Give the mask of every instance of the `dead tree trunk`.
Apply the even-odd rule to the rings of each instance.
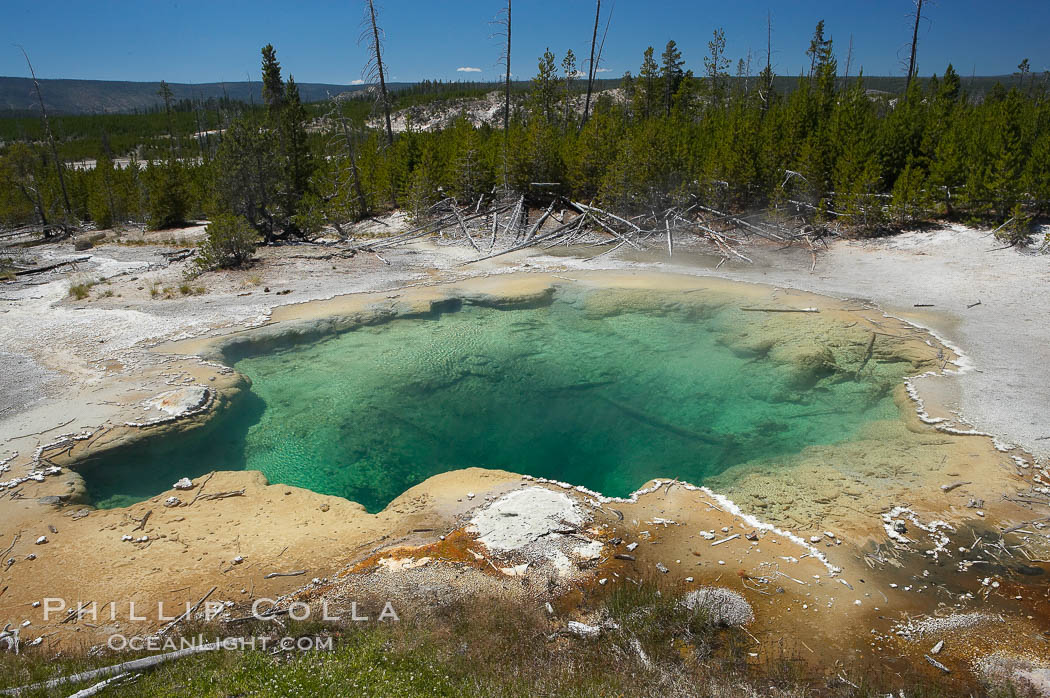
[[[357,213],[358,219],[362,219],[368,216],[367,203],[361,182],[356,160],[355,146],[351,131],[345,116],[340,115],[339,119],[343,134],[351,172],[351,176],[355,194],[358,200],[358,209]]]
[[[376,64],[380,85],[382,105],[384,112],[388,145],[393,146],[393,139],[390,112],[390,107],[387,90],[385,83],[385,77],[383,64],[381,56],[381,48],[374,4],[373,0],[368,0],[370,19],[373,37],[372,50]]]
[[[853,39],[853,35],[851,32],[844,77],[844,88],[848,85],[849,76],[851,67],[854,41]]]
[[[587,92],[586,96],[584,113],[581,123],[581,127],[586,124],[589,117],[589,112],[593,89],[594,78],[596,73],[595,56],[596,39],[600,16],[600,9],[601,1],[597,0],[596,5],[596,9],[595,20],[593,29],[589,63]]]
[[[509,145],[510,88],[511,52],[511,0],[507,0],[506,13],[506,29],[507,39],[505,61],[505,98],[503,123],[504,135],[504,151],[503,155],[504,163],[504,188],[509,190],[509,174],[508,167]]]
[[[911,45],[909,65],[908,73],[907,77],[905,95],[907,95],[908,90],[915,74],[915,70],[917,43],[917,37],[922,8],[924,0],[915,0],[916,4],[915,18],[913,32],[913,37]]]
[[[19,47],[22,51],[30,71],[40,108],[45,132],[62,193],[67,226],[72,220],[72,212],[62,166],[58,156],[55,140],[50,126],[40,87],[30,60],[24,48]]]

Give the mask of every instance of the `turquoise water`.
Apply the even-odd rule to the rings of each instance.
[[[571,481],[610,495],[626,495],[653,477],[677,477],[697,484],[735,464],[793,455],[808,445],[845,440],[870,420],[893,418],[897,412],[882,375],[880,385],[852,380],[852,372],[828,375],[801,391],[789,367],[733,346],[732,339],[751,318],[731,305],[698,306],[663,300],[609,311],[609,304],[589,303],[586,295],[566,296],[564,292],[547,306],[513,310],[467,305],[453,311],[365,326],[318,341],[236,360],[233,366],[253,381],[251,392],[205,428],[176,437],[161,437],[80,464],[92,498],[99,506],[122,506],[166,490],[181,476],[195,477],[214,469],[258,469],[270,480],[355,500],[374,513],[408,488],[437,473],[475,465]]]

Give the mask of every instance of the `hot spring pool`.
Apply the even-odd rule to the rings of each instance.
[[[162,492],[182,476],[196,477],[212,470],[257,469],[270,480],[358,501],[374,513],[412,486],[438,473],[473,466],[502,469],[571,482],[611,495],[625,496],[653,477],[676,478],[698,484],[736,464],[789,457],[810,445],[846,441],[868,422],[897,417],[892,391],[909,369],[908,364],[872,360],[860,371],[866,336],[829,348],[808,323],[819,322],[818,314],[791,317],[741,311],[739,303],[692,294],[648,294],[560,288],[548,302],[509,309],[471,303],[446,302],[441,310],[365,325],[308,343],[227,356],[236,370],[251,378],[253,388],[206,426],[175,436],[158,436],[78,463],[93,502],[100,507],[124,506]],[[780,334],[767,339],[771,322]]]

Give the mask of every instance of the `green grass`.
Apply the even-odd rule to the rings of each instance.
[[[76,283],[70,285],[69,290],[69,295],[76,300],[82,300],[86,298],[90,295],[90,289],[98,282],[92,281],[85,281]]]
[[[583,639],[564,632],[566,616],[548,617],[539,601],[519,603],[495,599],[478,598],[417,613],[397,623],[345,626],[288,620],[284,629],[263,622],[236,631],[251,636],[332,639],[331,650],[296,651],[226,650],[205,653],[166,663],[105,694],[125,696],[423,696],[727,696],[750,695],[809,696],[878,696],[903,689],[907,696],[954,696],[959,688],[931,681],[927,675],[878,674],[851,667],[838,667],[826,674],[809,669],[797,657],[785,652],[765,663],[746,663],[746,633],[713,627],[702,616],[684,609],[672,588],[654,582],[624,583],[621,589],[589,604],[589,618],[604,618],[608,629],[597,639]],[[135,655],[109,652],[87,658],[86,647],[28,648],[22,655],[0,654],[0,687],[20,686],[132,659]],[[185,627],[186,636],[229,636],[231,632],[213,626]],[[94,682],[24,694],[30,696],[66,696]],[[837,678],[847,675],[855,687]],[[1019,695],[1009,691],[997,695]]]

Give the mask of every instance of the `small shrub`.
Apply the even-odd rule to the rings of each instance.
[[[252,286],[259,286],[262,282],[262,277],[257,274],[253,274],[248,276],[246,280],[247,283]]]
[[[190,295],[203,295],[206,291],[205,287],[201,286],[192,286],[188,283],[182,283],[179,287],[179,293],[185,296]]]
[[[245,265],[253,256],[258,235],[243,217],[225,214],[216,217],[206,228],[207,238],[202,244],[197,262],[201,269],[235,268]]]
[[[1026,246],[1031,242],[1032,226],[1032,217],[1025,214],[1020,204],[1016,204],[1011,212],[1011,219],[994,233],[996,238],[1012,246]]]
[[[91,285],[90,283],[78,283],[76,284],[72,284],[69,288],[69,295],[77,300],[82,300],[88,297]]]
[[[156,298],[161,295],[161,287],[159,282],[150,282],[150,294],[151,298]]]

